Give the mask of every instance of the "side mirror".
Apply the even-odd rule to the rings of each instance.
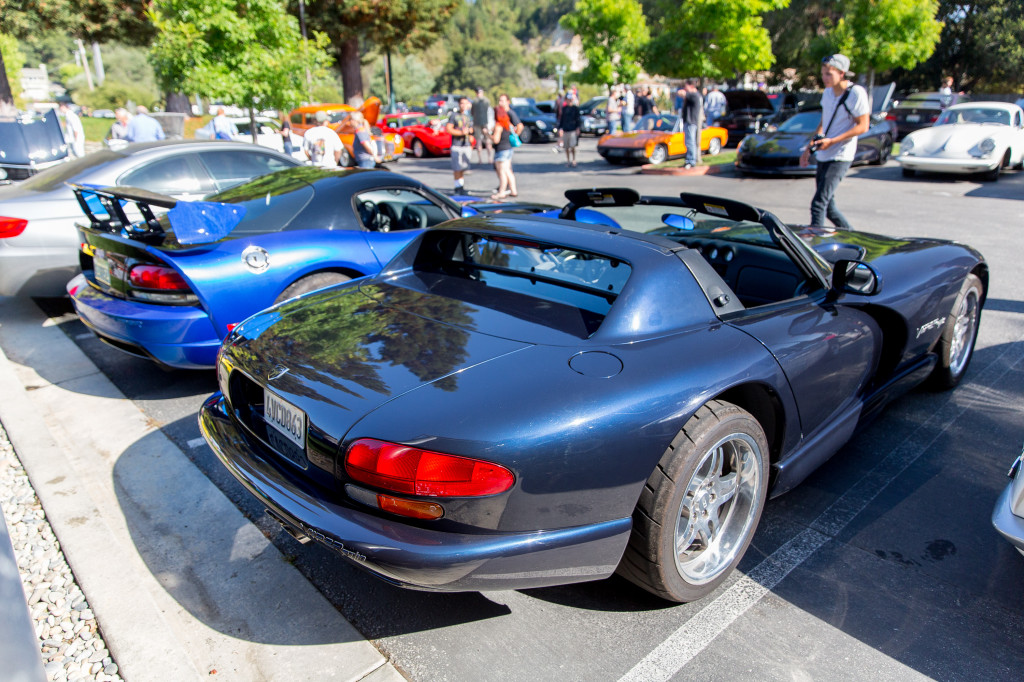
[[[480,211],[472,207],[464,205],[461,210],[461,217],[464,218],[472,217],[481,215]]]
[[[873,267],[865,262],[854,260],[839,260],[834,263],[831,291],[837,294],[846,293],[865,296],[874,296],[881,290],[881,280],[879,275]]]

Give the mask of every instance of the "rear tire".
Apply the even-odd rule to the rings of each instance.
[[[422,141],[417,138],[413,140],[412,147],[413,156],[417,158],[423,158],[426,154],[425,146]]]
[[[339,162],[339,166],[345,167],[349,167],[353,165],[353,160],[347,149],[343,147],[341,151]]]
[[[708,149],[706,153],[707,155],[712,156],[718,155],[722,149],[722,144],[720,138],[715,137],[710,140]]]
[[[522,132],[519,135],[522,143],[525,144],[530,143],[533,137],[533,132],[529,127],[524,125]]]
[[[351,280],[351,277],[341,273],[333,272],[321,272],[308,275],[297,280],[290,285],[279,295],[275,301],[275,305],[289,299],[306,293]]]
[[[939,360],[929,379],[932,387],[939,390],[948,390],[958,385],[966,372],[973,354],[979,326],[983,291],[980,279],[975,274],[969,274],[965,280],[949,315],[946,319],[936,350],[939,356]]]
[[[711,401],[699,409],[672,441],[645,485],[633,514],[633,531],[617,572],[644,589],[671,601],[688,602],[702,598],[717,588],[729,575],[741,559],[754,534],[765,503],[768,479],[768,446],[762,427],[749,413],[730,403]]]
[[[649,158],[649,163],[657,165],[665,162],[668,157],[668,152],[666,146],[659,143],[652,152]]]
[[[878,158],[872,161],[872,165],[876,165],[881,166],[886,164],[891,153],[893,142],[888,136],[885,136],[879,149]]]

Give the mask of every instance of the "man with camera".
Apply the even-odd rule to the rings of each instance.
[[[834,196],[839,184],[850,167],[856,152],[858,136],[866,132],[869,126],[870,105],[867,93],[861,86],[853,84],[846,78],[855,74],[849,72],[850,60],[843,54],[834,54],[823,58],[821,69],[822,82],[825,89],[821,98],[822,118],[812,141],[801,155],[800,164],[805,167],[809,165],[811,152],[816,156],[816,191],[811,203],[811,225],[822,226],[826,217],[839,229],[853,229],[836,206]]]

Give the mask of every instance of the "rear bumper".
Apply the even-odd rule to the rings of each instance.
[[[0,242],[0,296],[21,296],[62,297],[66,295],[65,287],[70,279],[80,271],[75,247],[53,246],[19,246],[15,243],[18,237]]]
[[[221,339],[205,311],[197,306],[162,306],[118,299],[97,290],[89,284],[85,276],[80,274],[68,283],[67,291],[82,322],[107,343],[127,353],[151,359],[166,366],[185,369],[214,368]]]
[[[497,534],[463,534],[425,529],[367,513],[333,502],[334,494],[296,477],[260,455],[263,445],[252,440],[228,414],[224,397],[218,392],[205,401],[198,416],[202,433],[221,462],[280,522],[335,551],[358,566],[387,581],[405,587],[435,591],[485,591],[548,586],[606,578],[613,573],[628,541],[632,523],[629,517],[587,526],[559,530]]]

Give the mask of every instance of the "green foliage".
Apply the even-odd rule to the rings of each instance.
[[[449,54],[444,66],[437,79],[437,87],[442,90],[469,92],[479,86],[493,94],[502,91],[517,91],[521,86],[524,71],[528,71],[528,62],[524,55],[523,47],[513,34],[515,15],[511,8],[500,0],[478,0],[474,3],[463,5],[455,15],[447,32],[449,39]]]
[[[316,102],[331,103],[343,103],[344,97],[337,84],[329,81],[324,81],[314,85],[311,92],[312,99]]]
[[[108,108],[112,109],[125,106],[130,102],[152,108],[161,100],[161,96],[155,89],[149,88],[137,83],[115,80],[108,77],[103,84],[91,91],[85,88],[79,89],[72,95],[73,101],[80,105],[94,109]]]
[[[540,55],[536,69],[536,73],[539,78],[556,78],[556,74],[555,66],[564,66],[568,68],[571,64],[570,58],[565,54],[561,52],[546,52]]]
[[[423,102],[433,91],[435,80],[419,58],[411,56],[392,56],[391,60],[392,72],[392,89],[396,101],[415,102]],[[379,57],[375,62],[374,72],[370,81],[370,93],[386,93],[384,71],[384,59]]]
[[[58,81],[66,86],[75,79],[81,76],[84,82],[84,71],[82,67],[72,62],[60,64],[55,75]]]
[[[151,47],[150,59],[162,87],[169,92],[197,93],[229,103],[249,107],[288,109],[304,98],[306,66],[317,79],[321,77],[330,60],[325,51],[329,40],[322,33],[315,33],[306,45],[302,41],[296,19],[286,13],[281,0],[155,0],[151,15],[159,34]]]
[[[835,25],[841,16],[841,5],[833,0],[791,0],[788,6],[765,13],[762,22],[769,34],[777,65],[782,68],[794,68],[803,75],[817,77],[821,56],[828,51],[826,34],[829,28]]]
[[[88,42],[102,42],[115,40],[136,45],[145,45],[154,37],[154,28],[146,18],[146,9],[149,4],[148,0],[0,0],[0,30],[13,34],[18,37],[31,40],[55,32],[63,36],[65,40],[78,38]]]
[[[438,39],[452,14],[463,4],[463,0],[389,0],[385,2],[378,0],[314,0],[306,3],[306,14],[309,25],[337,39],[335,45],[346,39],[354,37],[360,38],[380,48],[388,48],[394,51],[407,51],[425,48]]]
[[[887,71],[897,67],[909,69],[930,56],[934,50],[942,29],[942,23],[936,19],[938,0],[845,0],[843,14],[829,37],[839,51],[850,57],[853,69],[859,71]]]
[[[574,11],[562,17],[560,24],[581,37],[584,55],[589,63],[580,75],[581,81],[609,85],[619,82],[632,83],[640,72],[639,61],[648,43],[650,36],[641,5],[637,0],[578,0]]]
[[[575,0],[518,0],[513,4],[519,16],[516,26],[515,36],[522,41],[527,41],[542,36],[558,24],[561,17],[573,11],[575,4]]]
[[[748,70],[762,70],[770,68],[775,61],[769,36],[762,23],[762,14],[786,7],[790,0],[691,0],[681,4],[674,0],[662,0],[658,6],[662,16],[654,28],[654,36],[649,45],[644,63],[648,70],[667,76],[712,78],[716,80],[731,79]]]
[[[0,53],[13,98],[16,106],[19,106],[19,98],[22,91],[20,78],[22,69],[25,63],[25,58],[19,48],[18,41],[12,36],[0,32]]]

